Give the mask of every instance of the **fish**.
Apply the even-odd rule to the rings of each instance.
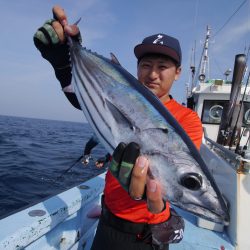
[[[138,81],[135,77],[122,67],[117,58],[111,52],[111,59],[105,57],[84,47],[77,41],[69,38],[69,42],[72,70],[72,82],[74,90],[82,110],[86,118],[100,141],[108,152],[112,154],[117,145],[121,142],[127,143],[134,142],[139,144],[141,154],[145,155],[149,158],[151,175],[158,180],[163,191],[163,199],[167,200],[172,204],[199,217],[218,223],[228,225],[230,220],[228,208],[226,202],[208,169],[197,148],[177,121],[163,105],[157,96],[156,96],[146,87]]]

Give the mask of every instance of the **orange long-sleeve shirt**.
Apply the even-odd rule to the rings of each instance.
[[[104,190],[105,200],[106,205],[112,213],[119,217],[133,222],[153,224],[160,223],[167,220],[170,215],[169,202],[166,203],[166,208],[163,212],[156,214],[150,213],[147,208],[147,205],[145,201],[136,201],[132,200],[128,194],[121,186],[118,181],[114,178],[112,174],[108,170],[106,177],[106,182]],[[201,144],[202,138],[202,125],[200,120],[197,114],[193,111],[185,107],[178,103],[174,99],[170,99],[170,100],[163,104],[170,112],[175,118],[183,128],[199,150]]]

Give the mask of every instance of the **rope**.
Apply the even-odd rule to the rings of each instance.
[[[232,18],[242,7],[248,0],[244,0],[240,5],[235,11],[227,20],[217,32],[215,32],[215,35],[214,33],[213,38],[227,25]]]

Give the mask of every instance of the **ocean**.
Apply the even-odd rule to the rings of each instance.
[[[5,116],[0,116],[0,218],[3,218],[17,211],[26,207],[37,203],[49,197],[68,189],[85,181],[92,177],[102,173],[105,169],[97,169],[92,161],[86,166],[82,164],[80,159],[86,143],[93,133],[91,127],[86,123],[81,123],[28,118]],[[101,157],[106,154],[105,150],[100,144],[91,151],[94,159]],[[65,172],[69,167],[72,167],[71,171]]]

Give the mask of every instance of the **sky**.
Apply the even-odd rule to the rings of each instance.
[[[180,41],[183,56],[182,69],[182,74],[179,80],[175,82],[171,93],[178,102],[185,102],[186,88],[190,81],[190,64],[193,57],[192,51],[195,51],[195,63],[198,67],[207,25],[211,27],[211,42],[209,48],[209,66],[210,78],[224,78],[224,72],[229,68],[233,69],[235,55],[243,53],[250,44],[250,0],[245,1],[241,0],[161,0],[154,1],[148,0],[128,0],[124,1],[112,0],[64,0],[60,1],[46,0],[0,0],[0,19],[2,24],[0,35],[0,115],[16,116],[81,122],[85,120],[83,113],[72,106],[65,97],[56,79],[52,68],[47,61],[43,59],[33,43],[33,36],[37,29],[48,19],[52,17],[52,7],[57,4],[63,7],[68,16],[69,22],[73,23],[81,17],[82,19],[79,26],[83,39],[83,45],[92,50],[109,58],[110,51],[116,55],[123,67],[136,77],[136,59],[133,52],[134,46],[141,42],[144,37],[154,34],[163,33],[176,37]],[[235,15],[233,14],[243,2],[245,2]]]

